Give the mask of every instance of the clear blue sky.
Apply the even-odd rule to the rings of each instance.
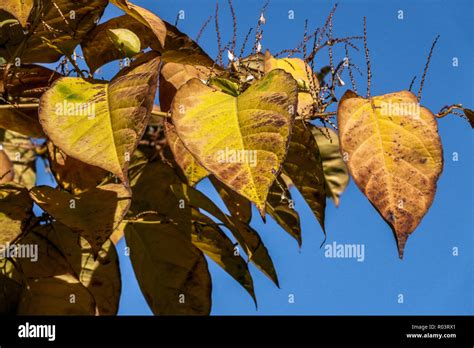
[[[264,225],[255,210],[252,225],[259,232],[273,259],[279,276],[281,288],[277,288],[251,264],[259,307],[257,311],[251,299],[235,281],[209,259],[209,265],[213,280],[213,315],[257,315],[286,314],[292,315],[373,314],[473,314],[474,281],[473,276],[473,176],[473,136],[467,122],[455,116],[449,116],[438,123],[444,151],[445,164],[433,205],[418,228],[409,238],[403,260],[399,260],[392,232],[352,181],[343,195],[339,209],[328,201],[326,223],[328,235],[327,243],[360,243],[365,245],[365,261],[360,263],[353,259],[332,259],[324,257],[324,250],[319,248],[324,236],[311,212],[297,191],[292,192],[302,221],[303,245],[301,249],[270,217]],[[460,103],[473,108],[473,4],[472,0],[456,1],[340,1],[334,20],[334,37],[361,35],[363,16],[367,16],[369,45],[373,70],[372,96],[407,89],[413,75],[421,76],[430,45],[437,34],[441,35],[433,57],[424,90],[422,104],[436,113],[445,104]],[[322,25],[333,3],[329,1],[287,0],[272,0],[267,11],[263,48],[274,52],[293,47],[302,39],[304,20],[309,19],[309,28]],[[206,0],[178,0],[139,1],[135,4],[148,8],[172,24],[179,10],[185,10],[185,20],[179,22],[179,29],[194,38],[205,20],[214,10],[215,2]],[[129,259],[122,253],[125,246],[124,241],[118,244],[123,282],[123,290],[119,313],[136,315],[151,314],[137,284]],[[249,27],[255,27],[263,1],[249,0],[235,0],[240,44]],[[212,21],[199,42],[211,56],[216,57],[216,43],[214,27]],[[220,1],[223,42],[230,41],[232,25],[226,1]],[[225,208],[206,179],[198,187]],[[363,54],[354,52],[351,57],[365,70]],[[106,12],[105,19],[120,15],[121,11],[112,6]],[[327,53],[322,53],[315,63],[318,68],[327,64]],[[357,77],[358,90],[365,93],[365,77]],[[113,62],[103,70],[107,78],[119,63]],[[344,57],[344,49],[341,45],[335,52],[335,57]],[[295,304],[288,304],[288,294],[295,294]],[[294,10],[295,20],[288,20],[288,10]],[[459,247],[459,256],[452,256],[452,247]],[[400,293],[405,297],[403,305],[396,302]],[[458,58],[459,67],[452,67],[453,56]],[[399,9],[404,12],[404,20],[397,19]],[[452,161],[453,152],[458,152],[459,161]],[[343,75],[347,87],[351,84],[348,77]],[[48,180],[40,177],[40,184]]]

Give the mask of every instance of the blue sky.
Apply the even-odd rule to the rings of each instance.
[[[270,217],[264,225],[255,210],[252,225],[259,232],[273,259],[280,281],[280,290],[251,265],[258,302],[258,311],[244,290],[229,276],[210,260],[209,265],[213,280],[213,315],[262,315],[283,314],[296,315],[385,314],[473,314],[474,281],[473,276],[473,141],[472,132],[467,122],[455,116],[449,116],[438,122],[444,153],[445,163],[433,205],[417,229],[408,240],[404,260],[399,260],[393,233],[351,180],[338,208],[328,201],[326,223],[328,235],[327,242],[365,244],[365,260],[324,258],[324,249],[319,249],[324,234],[297,190],[292,193],[302,220],[303,244],[301,249]],[[444,105],[458,102],[473,108],[473,80],[472,57],[473,52],[472,1],[360,1],[340,1],[334,20],[334,37],[361,35],[363,17],[367,15],[369,44],[373,73],[372,96],[407,89],[413,76],[417,74],[419,82],[431,43],[437,34],[441,35],[433,56],[421,103],[436,113]],[[321,26],[334,3],[330,1],[271,0],[266,16],[267,22],[264,28],[263,48],[275,52],[295,46],[302,38],[305,18],[309,20],[309,28]],[[214,11],[215,2],[207,0],[133,1],[147,8],[173,24],[179,10],[185,10],[185,19],[179,22],[179,29],[194,38],[202,24]],[[117,247],[120,257],[123,285],[119,314],[143,315],[151,313],[139,289],[128,258],[123,252],[125,245],[123,240]],[[235,0],[240,45],[249,27],[255,27],[263,1]],[[232,23],[226,1],[220,1],[221,32],[225,43],[232,38]],[[211,56],[216,57],[216,42],[214,26],[212,21],[199,42]],[[217,195],[206,180],[197,186],[223,207]],[[365,71],[363,52],[351,52],[351,58]],[[317,69],[328,64],[327,52],[322,52],[316,60]],[[118,68],[118,62],[112,62],[102,70],[107,78]],[[103,19],[121,15],[121,11],[111,6]],[[365,93],[365,77],[357,77],[358,92]],[[344,47],[335,48],[335,58],[344,58]],[[294,10],[295,20],[288,19],[289,10]],[[453,57],[458,59],[458,67],[452,67]],[[290,304],[287,297],[294,294],[295,302]],[[347,86],[351,85],[348,76],[343,74]],[[459,251],[459,256],[452,256],[455,246]],[[453,152],[458,153],[458,161],[453,161]],[[398,19],[399,10],[403,11],[403,19]],[[400,293],[405,302],[398,303]],[[346,90],[341,87],[339,97]]]

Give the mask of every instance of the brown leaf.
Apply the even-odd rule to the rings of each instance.
[[[435,194],[437,180],[442,170],[443,164],[442,148],[439,137],[435,117],[428,109],[419,106],[416,96],[407,90],[366,99],[357,95],[351,91],[347,91],[340,101],[337,113],[341,148],[342,153],[347,153],[349,170],[357,185],[393,230],[397,240],[399,255],[402,259],[406,242],[410,234],[414,231],[431,205]]]

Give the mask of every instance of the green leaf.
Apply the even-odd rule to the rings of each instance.
[[[297,241],[299,246],[301,247],[302,239],[299,214],[293,207],[294,203],[289,190],[285,182],[279,176],[271,188],[267,200],[267,211],[284,230]]]
[[[187,180],[187,181],[190,186],[194,186],[200,181],[204,178],[208,176],[208,172],[198,163],[191,153],[187,150],[177,134],[174,126],[169,122],[165,122],[164,126],[166,138],[172,152],[175,160],[179,166]]]
[[[313,126],[310,126],[314,137],[315,137],[319,150],[323,166],[326,186],[326,195],[332,199],[337,207],[339,204],[339,200],[342,193],[343,193],[349,182],[349,177],[347,168],[340,151],[338,135],[332,130],[328,128],[321,128]]]
[[[119,184],[107,184],[74,196],[68,192],[55,189],[48,186],[39,186],[34,188],[30,191],[30,195],[36,204],[38,204],[42,209],[72,230],[78,233],[90,243],[95,256],[97,255],[106,241],[112,233],[119,225],[129,208],[131,201],[131,191],[124,186]]]
[[[253,281],[246,262],[241,256],[235,253],[234,245],[231,241],[213,220],[201,213],[195,212],[192,235],[192,243],[215,262],[238,282],[250,295],[257,305],[254,289]]]
[[[130,257],[138,282],[146,300],[155,315],[209,315],[211,307],[211,278],[207,266],[207,262],[201,251],[192,244],[190,237],[175,225],[171,223],[158,223],[154,224],[138,223],[129,224],[125,227],[125,236],[127,244],[130,249]]]
[[[209,84],[223,92],[233,96],[236,97],[239,95],[239,84],[233,81],[226,78],[218,77],[211,77],[209,81]]]
[[[129,15],[122,16],[113,18],[95,27],[81,45],[85,60],[91,71],[93,73],[100,67],[109,62],[126,57],[125,52],[117,49],[109,35],[110,31],[119,30],[121,31],[126,30],[132,32],[139,41],[135,43],[139,50],[148,48],[153,41],[150,41],[154,34],[150,29]]]
[[[293,130],[287,156],[283,167],[285,173],[292,181],[310,207],[325,233],[324,221],[326,204],[325,181],[323,167],[319,151],[318,146],[309,128],[301,122],[296,122],[293,128]]]
[[[33,203],[30,198],[27,189],[19,185],[10,183],[0,185],[0,246],[13,241],[20,235],[33,215],[32,211]]]
[[[74,271],[82,285],[93,295],[97,310],[97,315],[113,315],[117,314],[121,290],[121,277],[119,267],[118,255],[112,242],[106,241],[99,252],[97,258],[95,258],[90,244],[78,234],[74,232],[61,223],[56,222],[51,225],[45,225],[35,230],[36,233],[48,239],[61,253]]]
[[[157,16],[153,13],[146,9],[136,5],[126,0],[111,0],[111,2],[133,18],[152,30],[156,38],[161,45],[165,47],[165,41],[167,34],[167,29],[164,21]]]
[[[158,69],[160,59],[151,51],[138,59],[128,68],[123,70],[108,83],[69,77],[59,79],[53,85],[43,96],[40,103],[40,121],[50,140],[68,155],[81,161],[104,169],[116,175],[127,184],[127,168],[131,157],[146,128],[153,105],[153,101],[156,89]]]
[[[118,29],[108,29],[109,36],[117,49],[123,52],[126,57],[132,57],[138,53],[139,53],[141,49],[141,45],[140,40],[136,34],[132,31],[124,28],[120,28]]]
[[[219,91],[202,83],[196,79],[192,79],[179,89],[173,101],[172,116],[178,135],[188,149],[198,160],[200,164],[230,188],[256,204],[262,216],[265,216],[265,204],[268,191],[279,172],[286,153],[296,109],[297,97],[297,88],[295,80],[287,73],[278,69],[272,71],[237,97]]]

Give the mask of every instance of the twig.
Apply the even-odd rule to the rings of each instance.
[[[218,18],[219,8],[218,1],[216,0],[215,15],[215,25],[217,37],[218,53],[218,59],[217,59],[220,65],[223,66],[222,54],[223,54],[222,46],[221,37],[219,26],[219,16]]]
[[[198,43],[203,33],[207,26],[210,22],[212,18],[212,14],[211,16],[209,16],[200,29],[196,37],[195,42]]]
[[[425,65],[421,81],[420,86],[417,98],[420,102],[425,79],[429,66],[433,51],[440,36],[441,35],[437,35],[431,46],[427,60],[426,64]]]
[[[367,41],[367,34],[366,17],[364,17],[363,24],[363,36],[365,56],[367,68],[367,89],[366,98],[370,98],[370,91],[372,75],[371,70],[370,58],[368,46]]]

